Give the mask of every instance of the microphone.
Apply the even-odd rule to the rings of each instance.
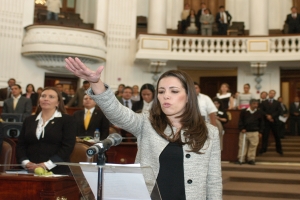
[[[111,146],[115,146],[119,145],[122,141],[122,139],[123,139],[121,135],[117,133],[112,133],[114,134],[110,134],[105,140],[99,142],[92,146],[88,148],[86,152],[87,156],[91,157],[96,154],[103,153],[108,150]]]

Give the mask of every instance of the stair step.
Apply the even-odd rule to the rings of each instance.
[[[284,156],[272,157],[268,157],[260,156],[256,157],[256,162],[269,162],[282,163],[280,162],[287,163],[300,163],[300,158],[296,157],[286,157],[283,155]]]
[[[246,164],[242,165],[238,165],[231,163],[222,163],[222,171],[225,173],[233,172],[233,173],[237,174],[240,172],[244,172],[242,173],[248,172],[255,173],[259,172],[264,173],[268,173],[272,174],[269,176],[274,176],[274,173],[291,174],[299,175],[300,173],[300,166],[290,166],[274,165],[273,166],[271,162],[271,165],[263,165],[258,162],[257,163],[256,165],[250,165]]]
[[[283,150],[284,155],[282,156],[287,157],[295,157],[300,158],[300,150],[299,152],[295,151],[285,151]],[[281,157],[280,154],[279,154],[276,152],[267,152],[263,154],[258,157]]]
[[[239,182],[256,183],[262,183],[279,184],[296,184],[300,185],[300,181],[299,179],[295,180],[291,179],[277,178],[263,178],[262,180],[261,176],[259,177],[232,177],[231,175],[230,180],[232,182]]]
[[[299,147],[300,145],[299,143],[281,143],[283,147]],[[277,145],[275,143],[271,143],[269,146],[271,147]]]
[[[291,151],[300,152],[300,147],[289,147],[283,146],[282,148],[284,152],[290,152]],[[270,146],[272,147],[268,147],[268,151],[272,151],[276,152],[276,147],[274,146]]]
[[[279,198],[299,199],[300,193],[299,189],[299,185],[289,185],[289,187],[287,187],[283,184],[279,184],[259,183],[254,183],[234,182],[229,182],[223,185],[223,194],[226,195],[233,195],[246,196],[257,197],[278,198]]]
[[[228,195],[223,195],[223,200],[274,200],[274,198],[260,197],[254,197],[244,196]]]

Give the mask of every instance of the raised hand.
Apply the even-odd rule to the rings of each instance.
[[[75,57],[77,58],[74,59],[71,57],[65,59],[66,63],[66,68],[71,72],[78,77],[79,77],[92,83],[97,83],[99,80],[102,72],[104,68],[105,67],[101,66],[95,71],[93,71],[84,65],[79,58]]]

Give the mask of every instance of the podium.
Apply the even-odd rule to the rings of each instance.
[[[161,200],[160,194],[152,168],[148,167],[141,167],[136,164],[123,165],[117,164],[107,164],[103,166],[96,165],[96,163],[84,163],[78,164],[58,163],[68,165],[71,171],[80,191],[81,191],[82,198],[88,200],[93,199],[97,199],[98,181],[98,171],[99,167],[103,167],[103,200],[116,200],[114,199],[123,200],[152,200]]]
[[[35,176],[32,174],[26,174],[16,173],[12,174],[2,173],[0,176],[0,199],[5,199],[56,200],[65,200],[69,199],[74,200],[95,200],[97,196],[98,185],[97,187],[98,177],[97,173],[101,166],[103,169],[103,195],[102,200],[153,200],[161,200],[160,194],[152,168],[148,167],[141,167],[135,164],[124,165],[116,164],[107,164],[103,166],[96,165],[96,163],[54,163],[57,165],[68,165],[73,176],[66,176],[56,177],[60,175],[46,176]],[[21,166],[19,165],[10,165],[13,166]]]
[[[0,176],[0,199],[13,199],[28,200],[26,199],[35,200],[65,200],[69,199],[74,200],[80,200],[80,192],[75,181],[73,177],[36,177],[31,174],[8,174],[2,173]]]

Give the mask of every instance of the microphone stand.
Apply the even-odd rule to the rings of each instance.
[[[98,169],[98,178],[97,195],[97,200],[102,200],[103,198],[103,174],[104,174],[103,172],[104,168],[103,170],[105,163],[105,153],[103,152],[99,152],[98,157],[97,163]]]

